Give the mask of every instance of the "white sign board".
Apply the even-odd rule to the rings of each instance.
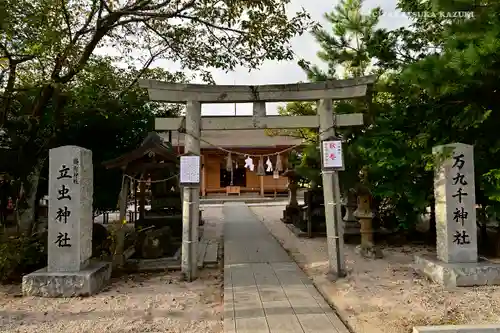
[[[342,140],[326,140],[322,142],[321,152],[322,154],[322,169],[344,169],[344,164],[342,146]]]
[[[194,156],[180,156],[180,184],[189,186],[190,185],[199,185],[200,183],[201,160],[200,156],[192,155]]]

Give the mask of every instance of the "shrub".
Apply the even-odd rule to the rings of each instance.
[[[5,237],[0,244],[0,283],[20,282],[22,275],[26,274],[46,266],[47,262],[47,257],[45,245],[41,238],[33,236],[32,237],[22,236],[11,236],[9,237]]]

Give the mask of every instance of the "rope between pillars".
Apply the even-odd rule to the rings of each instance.
[[[238,156],[262,158],[272,156],[276,156],[287,152],[299,147],[303,145],[303,143],[295,145],[291,147],[284,149],[281,151],[269,154],[253,154],[243,153],[224,148],[216,145],[192,133],[187,131],[183,125],[186,117],[183,117],[183,121],[178,129],[178,133],[183,133],[189,135],[195,139],[205,143],[212,147],[217,149],[226,153],[238,155]],[[327,132],[336,126],[334,119],[334,124],[331,126],[321,131],[317,135],[318,137]],[[180,140],[178,135],[178,147]]]
[[[138,179],[126,174],[123,176],[127,177],[132,180],[136,181],[140,183],[158,183],[167,181],[178,177],[180,175],[178,174],[177,174],[168,178],[159,180],[150,180]]]

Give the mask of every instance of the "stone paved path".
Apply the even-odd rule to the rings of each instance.
[[[290,257],[264,226],[244,203],[226,203],[223,208],[224,216],[224,332],[229,333],[349,333],[347,329],[315,288],[310,280]]]

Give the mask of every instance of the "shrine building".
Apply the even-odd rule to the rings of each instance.
[[[274,196],[287,193],[287,178],[282,176],[287,167],[287,158],[291,150],[298,149],[303,142],[302,139],[288,136],[269,136],[264,129],[254,129],[250,130],[202,131],[200,143],[202,170],[200,193],[202,197],[208,197],[222,195],[243,195]],[[170,141],[175,150],[180,154],[184,153],[184,134],[175,132],[170,135],[166,133],[161,134],[166,141]]]

